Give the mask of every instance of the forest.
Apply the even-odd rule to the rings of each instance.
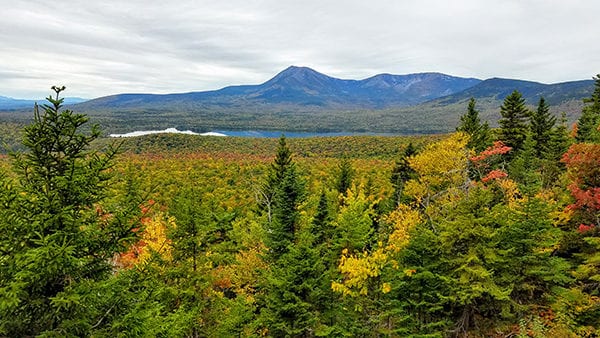
[[[185,135],[155,135],[123,141],[107,140],[86,115],[63,108],[60,96],[65,87],[54,87],[47,104],[35,108],[32,122],[17,132],[10,125],[3,127],[22,138],[21,144],[0,160],[0,337],[442,337],[598,337],[600,325],[600,74],[591,96],[585,99],[580,119],[572,126],[552,113],[543,97],[534,111],[526,107],[522,94],[515,90],[503,100],[498,128],[492,128],[480,118],[475,99],[471,99],[453,134],[411,137],[350,137],[299,139],[270,139],[210,138]]]

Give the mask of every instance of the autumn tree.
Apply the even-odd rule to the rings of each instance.
[[[475,108],[475,99],[471,98],[469,102],[467,112],[460,117],[460,123],[456,130],[460,132],[463,132],[470,137],[467,147],[468,147],[477,151],[481,151],[485,149],[489,142],[490,138],[490,129],[487,122],[482,123],[478,112]]]
[[[498,122],[500,126],[499,140],[503,142],[507,146],[511,147],[514,152],[518,152],[522,147],[525,140],[528,129],[527,120],[529,115],[529,111],[525,106],[525,101],[520,92],[516,90],[506,97],[500,110],[501,118]]]
[[[13,168],[19,179],[6,187],[0,211],[2,215],[0,222],[2,259],[0,265],[0,335],[17,336],[47,335],[54,336],[83,336],[110,323],[110,319],[117,311],[111,303],[118,300],[101,298],[103,285],[110,282],[113,268],[111,260],[115,254],[126,250],[137,237],[135,230],[140,226],[135,217],[138,213],[140,200],[135,198],[137,191],[127,191],[128,197],[115,205],[109,203],[111,171],[116,150],[110,149],[104,153],[89,151],[90,143],[100,136],[98,126],[92,126],[88,133],[81,131],[89,119],[84,115],[62,109],[63,99],[58,97],[65,87],[52,87],[56,95],[47,98],[49,104],[43,105],[43,113],[35,106],[33,123],[24,128],[23,144],[29,152],[13,155]]]

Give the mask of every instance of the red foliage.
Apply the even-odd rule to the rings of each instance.
[[[470,161],[475,162],[477,162],[482,161],[494,155],[502,155],[507,153],[512,150],[512,148],[508,146],[507,146],[501,141],[495,141],[492,146],[491,146],[487,148],[478,155],[471,157]]]
[[[594,225],[590,225],[580,224],[578,228],[578,232],[580,233],[584,233],[589,231],[595,228],[595,226]]]
[[[502,170],[497,169],[489,172],[486,176],[481,179],[482,182],[486,183],[492,180],[494,180],[504,178],[508,176],[508,174]]]
[[[588,209],[593,212],[600,210],[600,144],[573,144],[563,156],[561,160],[567,167],[569,177],[572,183],[567,186],[575,201],[569,208],[574,210],[581,209]]]
[[[575,204],[569,205],[569,209],[576,210],[585,208],[595,210],[600,210],[600,187],[596,187],[587,189],[581,189],[575,182],[567,186],[575,200]]]

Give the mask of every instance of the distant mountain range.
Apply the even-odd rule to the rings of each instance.
[[[327,131],[344,131],[414,133],[434,133],[454,130],[460,116],[466,109],[467,102],[472,96],[476,99],[483,117],[495,125],[502,100],[514,90],[519,90],[530,105],[534,106],[542,95],[551,106],[554,112],[565,111],[572,121],[580,113],[582,98],[590,96],[593,90],[593,80],[588,80],[549,84],[520,80],[493,78],[485,80],[457,77],[439,73],[424,73],[403,75],[381,74],[362,80],[348,80],[331,77],[306,67],[291,66],[264,83],[257,85],[229,86],[219,90],[173,94],[122,94],[103,97],[72,105],[71,109],[89,114],[103,125],[110,132],[124,132],[140,129],[160,129],[176,127],[202,132],[214,129],[253,129]]]
[[[0,110],[9,110],[27,108],[32,108],[36,101],[40,104],[46,103],[46,99],[35,100],[21,99],[17,99],[9,97],[4,96],[0,96]],[[74,104],[81,103],[86,101],[86,99],[79,98],[75,97],[66,97],[64,103],[67,104]]]
[[[306,67],[291,66],[263,84],[227,87],[214,91],[159,95],[147,94],[123,94],[104,97],[88,101],[79,107],[90,109],[138,109],[142,108],[159,109],[172,109],[176,107],[184,106],[188,109],[223,108],[245,108],[251,111],[254,106],[270,105],[277,111],[282,105],[295,110],[316,109],[381,109],[393,107],[405,107],[462,91],[481,82],[480,79],[455,77],[438,73],[427,73],[404,75],[381,74],[362,80],[344,80],[328,76]]]

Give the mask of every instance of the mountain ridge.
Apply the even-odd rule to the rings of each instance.
[[[378,74],[362,80],[340,79],[323,74],[307,67],[290,66],[270,79],[258,85],[249,85],[229,86],[216,90],[168,94],[143,94],[125,93],[97,98],[86,102],[82,107],[91,108],[99,108],[109,102],[121,108],[131,107],[145,100],[145,103],[155,103],[180,101],[188,104],[199,103],[230,106],[242,102],[254,101],[259,104],[271,103],[321,107],[375,109],[413,105],[435,98],[463,90],[481,81],[480,79],[456,77],[440,73],[419,73],[402,75]]]
[[[109,133],[123,133],[137,130],[154,129],[160,130],[171,127],[202,132],[221,129],[250,130],[364,132],[414,134],[452,132],[466,110],[468,100],[472,97],[476,99],[481,118],[496,126],[500,108],[505,97],[516,90],[521,92],[530,109],[534,109],[540,97],[544,96],[553,114],[558,115],[564,111],[570,123],[577,119],[583,105],[582,98],[589,97],[594,89],[594,80],[584,80],[547,84],[531,81],[500,78],[496,77],[484,80],[473,78],[463,78],[433,72],[398,75],[383,73],[360,80],[340,79],[323,74],[307,67],[290,66],[263,83],[256,85],[237,85],[209,91],[167,94],[139,94],[131,93],[106,96],[68,107],[76,111],[86,113]],[[28,114],[0,113],[0,120],[25,119]]]

